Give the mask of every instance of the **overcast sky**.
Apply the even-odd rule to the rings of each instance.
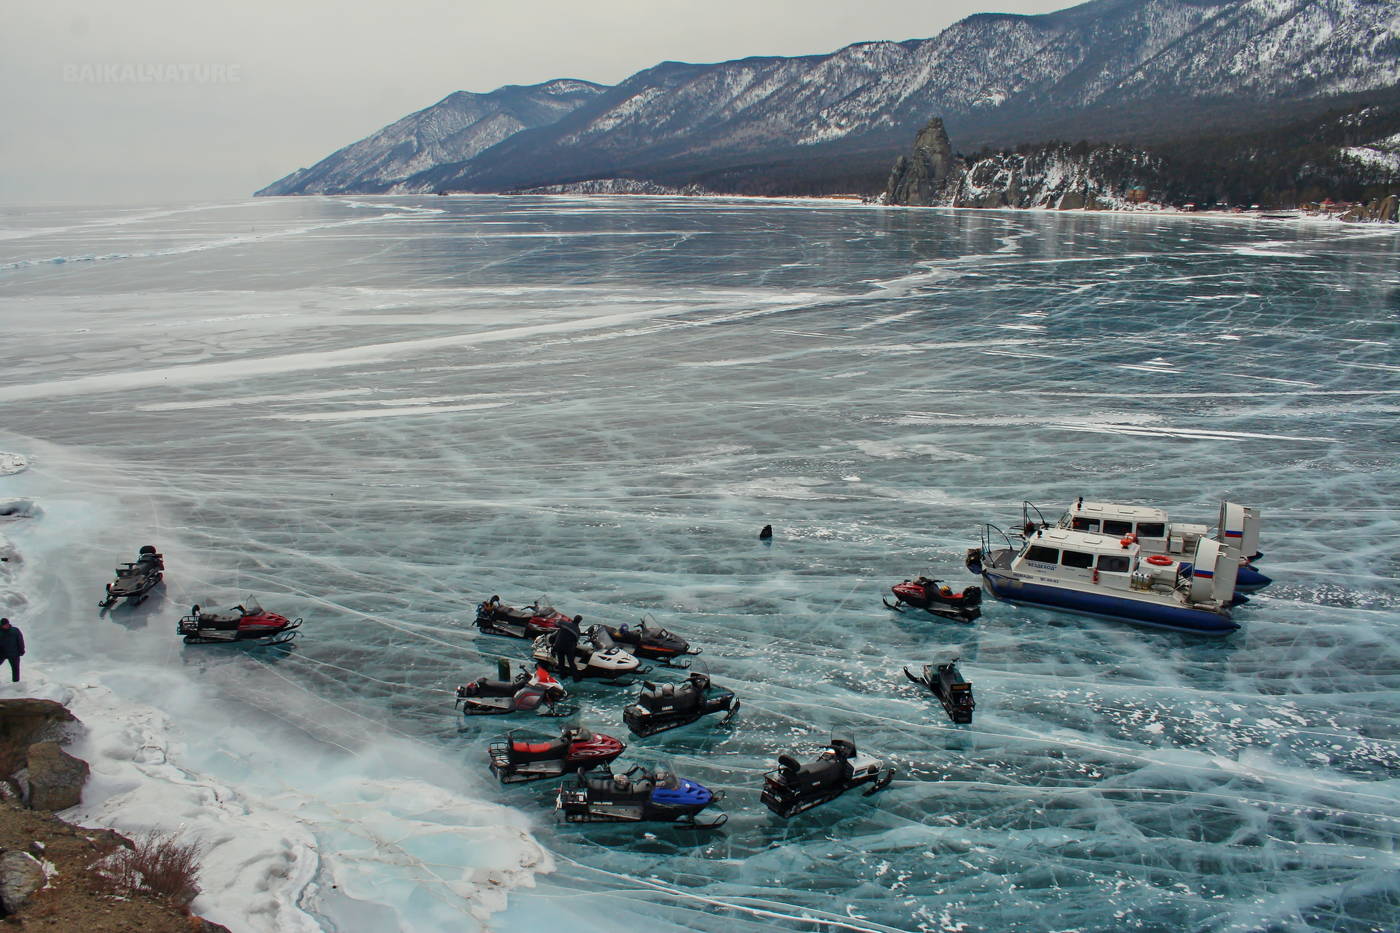
[[[928,38],[967,14],[986,11],[1033,13],[1074,5],[1068,0],[636,0],[403,0],[375,3],[329,0],[3,0],[0,4],[0,201],[122,203],[240,197],[456,90],[483,92],[508,84],[532,84],[564,76],[611,84],[663,60],[712,62],[749,56],[826,53],[858,40]]]

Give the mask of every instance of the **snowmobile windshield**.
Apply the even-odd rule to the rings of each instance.
[[[654,783],[656,787],[665,789],[674,790],[679,789],[680,785],[679,779],[671,772],[664,770],[657,770],[654,775]]]
[[[249,595],[242,604],[246,614],[251,615],[261,614],[263,610],[257,598]]]

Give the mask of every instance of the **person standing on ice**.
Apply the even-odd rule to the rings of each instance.
[[[574,657],[581,632],[582,615],[577,615],[571,619],[561,620],[557,625],[553,643],[553,655],[562,672],[575,673]]]
[[[8,618],[0,618],[0,657],[9,662],[13,676],[12,680],[17,683],[20,678],[20,659],[25,653],[25,646],[22,633],[17,627],[13,626]]]

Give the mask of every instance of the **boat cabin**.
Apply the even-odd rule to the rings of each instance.
[[[1012,568],[1016,573],[1052,576],[1058,580],[1101,584],[1129,589],[1132,572],[1138,569],[1140,546],[1134,542],[1123,544],[1124,539],[1099,533],[1058,528],[1043,528],[1036,532],[1013,562]]]
[[[1134,534],[1145,552],[1178,555],[1184,558],[1194,552],[1196,541],[1208,534],[1209,529],[1206,525],[1169,522],[1166,511],[1153,507],[1100,502],[1088,502],[1080,499],[1067,510],[1057,523],[1060,528],[1120,537]]]

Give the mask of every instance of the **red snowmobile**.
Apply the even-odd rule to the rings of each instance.
[[[282,615],[264,610],[255,599],[249,598],[246,602],[225,610],[204,610],[197,604],[193,606],[191,612],[178,621],[177,630],[187,644],[238,644],[248,646],[268,646],[288,643],[298,636],[296,630],[303,623],[301,618],[291,620]]]

